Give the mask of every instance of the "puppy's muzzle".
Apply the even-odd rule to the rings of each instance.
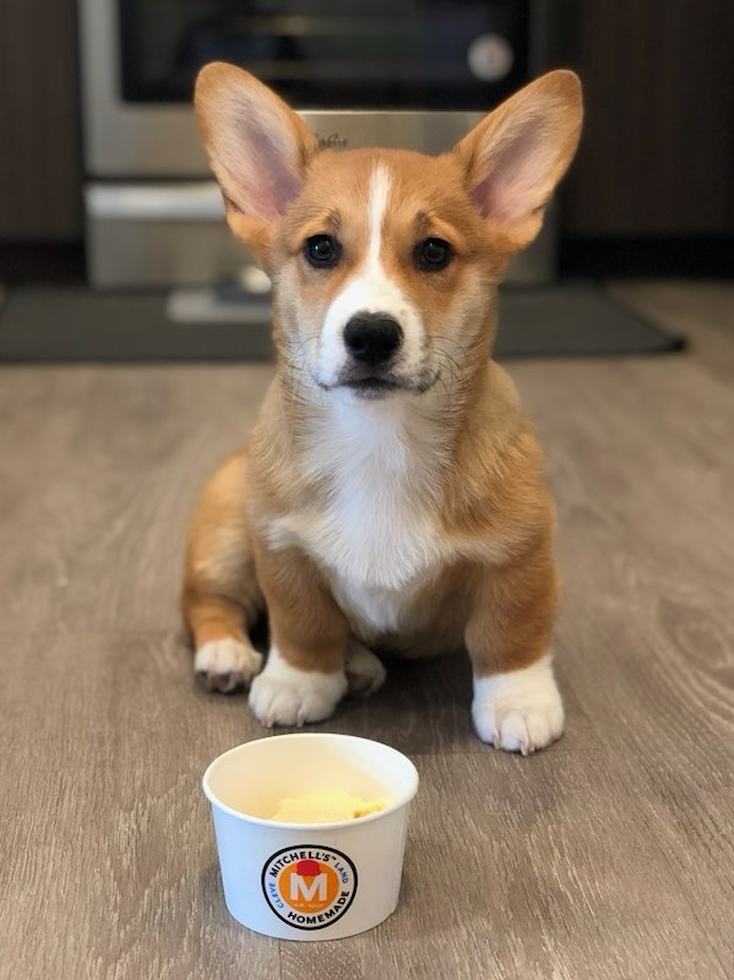
[[[396,356],[402,344],[403,334],[400,324],[392,317],[384,313],[359,312],[351,317],[344,330],[344,344],[351,360],[365,366],[372,368],[385,368]]]

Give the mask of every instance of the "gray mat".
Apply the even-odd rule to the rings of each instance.
[[[237,323],[173,323],[166,318],[166,297],[162,294],[97,294],[81,288],[50,288],[32,287],[11,291],[0,314],[0,362],[125,362],[270,360],[274,354],[267,323],[243,326]],[[683,339],[666,334],[608,299],[600,289],[587,283],[540,289],[503,291],[500,303],[500,330],[494,353],[500,358],[514,357],[649,354],[683,349]]]

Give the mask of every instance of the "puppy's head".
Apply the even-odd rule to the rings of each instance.
[[[378,398],[397,393],[421,395],[443,374],[446,381],[463,373],[489,348],[494,327],[494,291],[510,257],[537,236],[549,198],[572,158],[579,138],[582,112],[579,81],[571,71],[554,71],[527,86],[485,118],[449,152],[435,158],[403,150],[361,149],[339,152],[323,149],[296,114],[269,89],[245,72],[225,64],[211,64],[200,73],[196,89],[196,111],[210,160],[221,187],[232,232],[251,247],[274,283],[276,342],[284,359],[322,389],[346,392],[349,397]]]

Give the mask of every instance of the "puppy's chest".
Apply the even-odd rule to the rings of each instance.
[[[444,556],[444,550],[430,515],[398,493],[383,487],[380,491],[355,479],[345,481],[345,485],[323,510],[284,519],[284,524],[299,540],[301,546],[327,574],[336,600],[348,615],[369,630],[390,631],[399,629],[402,620],[410,611],[419,592],[438,572]]]
[[[445,550],[437,530],[434,515],[420,500],[409,485],[385,475],[374,477],[359,468],[349,473],[345,473],[320,505],[282,518],[279,523],[283,531],[291,533],[312,557],[339,579],[375,588],[397,588],[405,585],[440,560]]]
[[[417,594],[439,573],[451,550],[437,527],[435,481],[432,486],[426,459],[417,460],[408,453],[395,454],[386,460],[384,452],[344,454],[330,474],[325,489],[313,507],[281,517],[272,531],[282,544],[296,544],[309,554],[328,575],[336,599],[348,615],[374,630],[398,630],[402,618],[410,612]]]

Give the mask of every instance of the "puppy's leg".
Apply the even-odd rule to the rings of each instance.
[[[387,673],[382,661],[366,647],[353,637],[349,638],[347,649],[345,670],[347,679],[349,695],[353,697],[365,697],[374,693],[380,688],[386,679]]]
[[[265,726],[282,725],[300,725],[328,718],[347,690],[347,680],[344,668],[348,634],[347,623],[312,562],[295,548],[273,552],[257,544],[256,557],[258,575],[268,607],[271,638],[271,647],[264,670],[253,682],[250,693],[250,704],[254,714]]]
[[[473,721],[479,737],[499,748],[527,755],[559,738],[563,730],[564,710],[554,676],[548,647],[555,613],[557,592],[556,576],[550,543],[549,539],[539,545],[519,563],[503,568],[483,570],[466,634],[466,642],[473,664],[474,680]]]
[[[194,640],[195,651],[194,668],[209,690],[228,692],[249,684],[262,665],[262,656],[253,648],[248,633],[264,605],[256,577],[246,511],[246,455],[241,453],[228,459],[206,484],[188,531],[185,577],[181,601],[183,615]]]

